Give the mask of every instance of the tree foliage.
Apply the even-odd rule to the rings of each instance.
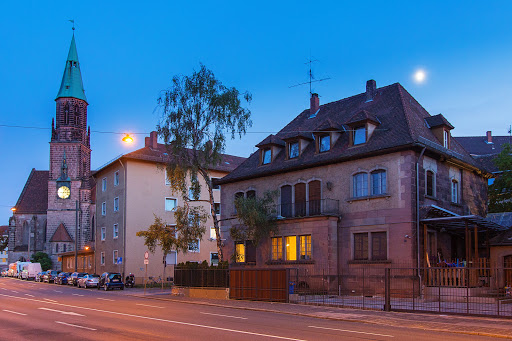
[[[190,201],[196,201],[200,198],[201,188],[200,178],[204,179],[209,195],[207,201],[210,205],[212,211],[208,214],[212,216],[216,233],[219,261],[223,261],[219,225],[215,213],[212,180],[209,172],[221,163],[228,134],[233,140],[237,134],[240,138],[251,125],[250,111],[242,105],[251,101],[251,96],[248,92],[240,93],[236,88],[225,86],[214,76],[213,72],[201,64],[199,71],[194,71],[191,76],[180,75],[173,77],[171,87],[163,92],[158,102],[162,115],[161,121],[157,127],[158,133],[163,139],[169,151],[170,159],[166,165],[168,180],[170,180],[172,190],[181,194],[185,206],[189,206]]]
[[[512,144],[504,144],[502,152],[493,160],[501,173],[497,177],[492,185],[489,186],[489,212],[512,212]]]
[[[32,263],[40,263],[41,265],[42,270],[45,271],[51,269],[53,264],[51,259],[47,253],[41,252],[36,252],[36,253],[32,255],[31,260]]]
[[[4,251],[7,248],[8,244],[8,237],[7,235],[5,236],[0,236],[0,252]]]
[[[235,201],[235,207],[240,224],[231,226],[230,233],[233,240],[240,241],[251,240],[257,245],[263,239],[278,233],[277,216],[276,207],[274,201],[277,196],[277,191],[265,192],[262,198],[254,197],[238,197]]]

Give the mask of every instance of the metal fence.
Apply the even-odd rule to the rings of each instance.
[[[512,268],[423,268],[419,271],[415,268],[374,268],[367,266],[363,267],[343,269],[341,275],[332,275],[321,272],[313,274],[298,270],[290,274],[290,302],[304,304],[323,305],[364,309],[396,311],[414,311],[489,316],[512,317]]]
[[[215,287],[225,288],[229,287],[229,269],[185,269],[175,268],[174,273],[174,284],[178,286],[189,287],[200,287],[198,288]]]

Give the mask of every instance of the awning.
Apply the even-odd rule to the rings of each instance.
[[[476,225],[480,228],[483,228],[498,231],[502,231],[507,230],[507,227],[501,225],[491,221],[485,218],[475,215],[469,215],[465,216],[456,216],[446,217],[428,218],[420,220],[421,223],[441,228],[450,229],[466,229],[466,224],[470,227]]]

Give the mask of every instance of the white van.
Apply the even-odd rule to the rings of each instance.
[[[17,261],[16,264],[16,271],[14,275],[14,277],[21,278],[22,270],[23,270],[23,266],[27,264],[29,264],[32,262],[25,262]]]
[[[23,270],[21,276],[22,279],[31,280],[31,279],[35,279],[37,273],[42,272],[42,269],[40,263],[30,263],[23,266]]]

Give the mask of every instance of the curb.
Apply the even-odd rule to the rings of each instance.
[[[275,313],[296,316],[300,316],[328,320],[363,323],[377,325],[384,325],[399,328],[406,328],[402,325],[389,324],[383,321],[363,319],[363,317],[348,319],[324,316],[320,316],[311,314],[296,312],[289,312],[270,309],[250,307],[243,307],[231,306],[201,301],[183,301],[178,299],[154,297],[158,295],[147,296],[134,294],[128,294],[128,296],[163,301],[167,301],[188,304],[202,305],[209,306],[243,310]],[[503,334],[485,332],[458,330],[453,330],[448,328],[430,327],[423,325],[412,324],[407,326],[409,328],[431,331],[453,333],[466,335],[483,336],[508,339],[512,339],[512,336]],[[273,304],[288,304],[286,303],[274,302]],[[405,313],[395,312],[398,314],[407,314]]]

